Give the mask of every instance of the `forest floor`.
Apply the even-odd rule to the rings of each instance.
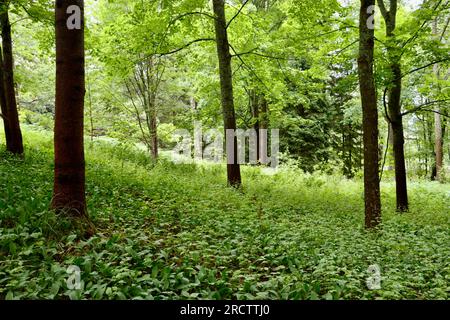
[[[0,146],[0,299],[40,298],[47,299],[369,299],[448,299],[450,290],[450,185],[422,181],[410,182],[411,211],[405,214],[395,213],[395,191],[391,181],[382,182],[383,220],[382,229],[376,232],[364,231],[362,182],[332,176],[306,175],[293,169],[287,169],[273,176],[262,175],[258,168],[245,167],[243,171],[243,190],[234,190],[226,187],[225,168],[219,165],[178,165],[164,161],[153,165],[143,153],[119,146],[112,147],[105,143],[87,144],[87,192],[89,213],[98,231],[89,240],[71,231],[71,221],[57,216],[48,210],[52,192],[52,134],[28,129],[25,133],[26,155],[24,160],[8,156]],[[68,269],[71,265],[79,266],[81,273],[81,289],[67,289]],[[369,290],[366,282],[372,274],[367,269],[375,264],[380,268],[381,289]]]

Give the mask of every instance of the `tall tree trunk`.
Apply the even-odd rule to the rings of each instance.
[[[55,156],[55,166],[54,189],[52,208],[59,212],[70,215],[80,217],[87,217],[85,195],[85,180],[84,133],[84,122],[85,70],[84,32],[84,0],[56,0],[56,95],[54,140]],[[72,14],[66,12],[70,6]],[[72,28],[68,27],[73,22]]]
[[[440,108],[438,104],[435,110],[434,116],[435,130],[435,157],[436,175],[435,179],[438,181],[442,181],[443,159],[443,136],[442,121],[440,113]],[[437,17],[433,23],[433,34],[439,38],[438,31],[438,22]],[[437,80],[441,79],[440,78],[439,70],[439,66],[440,65],[436,64],[432,67]]]
[[[0,80],[0,112],[2,115],[1,119],[3,122],[4,129],[5,135],[5,139],[7,143],[11,140],[9,125],[7,114],[7,107],[5,93],[4,86],[4,82]],[[0,48],[0,66],[4,65],[3,64],[2,51],[1,46]],[[4,68],[0,67],[0,79],[3,79],[3,69]]]
[[[392,126],[393,144],[395,168],[396,191],[397,209],[401,212],[408,210],[408,201],[407,182],[404,147],[405,140],[404,139],[403,118],[401,114],[401,100],[402,84],[400,58],[398,49],[390,44],[386,47],[390,63],[390,68],[392,75],[392,83],[388,90],[388,110],[390,119]],[[391,0],[388,12],[383,0],[378,0],[379,6],[383,17],[386,23],[386,36],[391,39],[395,36],[394,32],[396,28],[396,17],[398,4],[398,0]]]
[[[1,7],[0,20],[2,35],[2,44],[3,50],[2,54],[3,58],[2,68],[3,80],[2,78],[5,99],[6,115],[8,129],[7,146],[7,150],[15,154],[23,155],[23,143],[18,114],[14,81],[14,68],[12,48],[11,27],[9,19],[8,8],[9,4],[6,0],[2,0],[0,3]]]
[[[213,0],[213,9],[216,17],[215,22],[215,27],[217,50],[219,65],[221,92],[221,99],[224,121],[225,136],[227,136],[227,130],[236,130],[236,121],[234,103],[231,64],[231,57],[228,39],[227,26],[225,15],[224,0]],[[240,164],[238,163],[237,138],[234,134],[233,142],[227,140],[227,174],[228,184],[235,187],[239,187],[241,184]]]
[[[367,22],[370,16],[367,9],[375,4],[375,0],[361,0],[360,17],[360,23],[359,27],[360,33],[360,39],[358,65],[360,89],[363,114],[364,165],[365,213],[365,224],[366,228],[374,228],[381,222],[381,208],[380,193],[378,155],[378,121],[377,98],[373,72],[374,38],[374,30],[369,27]]]
[[[402,119],[401,115],[397,118],[398,117],[393,117],[391,112],[392,125],[393,131],[393,138],[394,142],[393,147],[394,151],[395,173],[396,188],[397,210],[403,212],[408,210],[408,199],[407,186],[406,169],[404,151],[404,133]]]

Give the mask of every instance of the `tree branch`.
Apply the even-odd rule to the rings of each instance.
[[[380,9],[380,11],[384,19],[387,20],[390,18],[389,12],[388,12],[384,3],[384,0],[378,0],[377,2]]]
[[[405,47],[411,42],[415,39],[416,39],[419,33],[425,26],[428,22],[432,20],[432,19],[428,20],[425,20],[422,24],[416,31],[413,36],[408,39],[407,40],[402,46],[402,51],[401,55],[403,55],[405,51]],[[435,7],[433,8],[433,12],[434,11],[438,8],[442,1],[443,0],[439,0]]]
[[[443,29],[442,33],[440,37],[440,41],[442,41],[443,40],[448,27],[450,23],[450,18],[448,18],[446,23]]]
[[[162,39],[158,45],[157,49],[155,50],[158,50],[163,42],[164,42],[172,26],[173,25],[178,21],[188,16],[195,15],[202,15],[212,19],[216,20],[216,17],[207,13],[199,11],[195,11],[193,12],[188,12],[180,15],[170,20],[162,37]]]
[[[215,41],[215,39],[211,38],[201,38],[189,42],[182,46],[182,47],[172,50],[168,52],[161,53],[157,53],[155,54],[161,56],[170,55],[176,53],[196,43],[204,41]]]
[[[401,114],[401,116],[403,116],[420,111],[427,111],[422,109],[427,106],[444,102],[450,101],[450,99],[442,99],[444,100],[439,100],[428,102],[424,104],[418,106],[412,109]]]
[[[242,56],[237,55],[236,51],[230,43],[229,46],[234,53],[237,58],[241,61],[242,65],[248,69],[256,78],[268,91],[268,92],[272,92],[271,91],[268,87],[264,82],[256,73],[251,67],[249,67],[241,57]]]
[[[432,62],[428,64],[411,70],[403,74],[402,75],[400,78],[401,79],[407,76],[408,75],[413,73],[424,69],[431,66],[442,62],[448,61],[450,60],[450,56],[449,58],[447,58],[433,62]],[[399,79],[394,79],[397,80]]]
[[[236,14],[232,17],[228,23],[227,22],[226,29],[227,29],[234,20],[239,15],[246,5],[250,2],[249,0],[245,0],[245,1],[240,8]]]
[[[216,20],[216,17],[212,15],[205,12],[197,11],[193,11],[195,12],[190,12],[182,14],[176,17],[170,21],[168,27],[169,27],[175,23],[175,22],[184,18],[185,17],[192,15],[202,15],[212,19]]]
[[[427,109],[421,109],[423,110],[419,110],[425,112],[430,112],[438,114],[442,116],[450,119],[450,115],[448,114],[443,113],[435,110]]]

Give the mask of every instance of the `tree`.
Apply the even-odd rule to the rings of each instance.
[[[221,93],[221,99],[224,122],[224,126],[225,132],[232,129],[234,133],[236,129],[236,120],[234,104],[232,76],[230,47],[228,41],[227,24],[225,14],[224,0],[213,0],[213,8],[215,15],[215,25],[217,52],[219,62],[219,66]],[[230,135],[227,136],[227,173],[229,185],[237,187],[241,185],[241,179],[240,166],[237,160],[238,155],[237,148],[237,137],[233,135],[233,144],[231,147]]]
[[[5,92],[4,87],[4,83],[1,79],[3,79],[3,69],[4,68],[0,67],[0,117],[3,122],[6,141],[7,143],[11,140],[9,128],[9,122],[7,116],[7,109]],[[0,66],[4,65],[3,64],[3,59],[1,53],[0,55]]]
[[[152,159],[155,160],[158,158],[158,153],[157,110],[157,98],[165,69],[165,66],[161,60],[152,56],[137,63],[136,69],[125,83],[126,88],[132,103],[139,126],[141,130],[143,140],[151,154]],[[134,96],[140,97],[135,101]],[[142,113],[144,113],[144,121],[142,118]],[[147,130],[143,130],[145,126]]]
[[[379,7],[386,24],[387,52],[389,64],[389,68],[391,73],[391,83],[386,87],[388,100],[387,104],[388,114],[388,119],[391,125],[392,131],[395,169],[397,209],[401,212],[408,210],[408,200],[407,181],[405,160],[404,145],[405,141],[404,139],[403,118],[401,110],[402,77],[401,62],[401,50],[397,46],[395,42],[395,36],[398,2],[397,0],[391,0],[389,10],[387,10],[383,0],[378,0]]]
[[[1,78],[2,84],[0,87],[2,96],[0,100],[2,107],[1,107],[5,129],[7,150],[15,154],[23,155],[23,144],[17,107],[15,87],[14,84],[14,68],[11,33],[11,26],[9,18],[9,1],[1,0],[0,3],[0,20],[2,40],[2,49],[0,61],[1,65]]]
[[[364,170],[365,216],[365,224],[366,228],[374,228],[381,222],[381,207],[380,194],[379,171],[378,128],[378,121],[377,98],[373,69],[374,53],[374,30],[369,23],[371,9],[375,5],[375,0],[361,0],[360,17],[359,27],[360,33],[360,42],[358,64],[360,88],[361,99],[363,111],[363,130],[364,152]]]
[[[438,103],[434,111],[435,143],[435,170],[432,178],[438,181],[442,181],[443,169],[443,162],[444,154],[443,149],[444,143],[443,139],[444,137],[444,133],[442,121],[441,109]],[[447,25],[444,30],[442,37],[439,37],[438,28],[438,17],[433,21],[433,34],[438,38],[439,42],[444,35],[450,19],[447,21]],[[439,64],[435,64],[433,67],[433,72],[438,82],[440,78]]]
[[[87,217],[85,194],[85,166],[83,132],[85,84],[84,22],[84,0],[56,0],[56,91],[55,114],[54,145],[55,150],[54,189],[52,208],[58,212],[77,217]]]

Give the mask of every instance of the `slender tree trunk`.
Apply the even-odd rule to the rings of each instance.
[[[87,217],[85,195],[85,164],[83,135],[84,119],[85,73],[84,28],[84,0],[56,0],[56,104],[54,140],[55,156],[55,166],[54,189],[52,208],[59,212],[69,215],[80,217]],[[74,29],[68,28],[70,23],[75,23]],[[72,9],[73,14],[67,13],[68,6]],[[80,22],[80,29],[76,25],[76,21]]]
[[[263,94],[258,93],[254,90],[250,90],[249,94],[250,96],[251,111],[252,117],[255,121],[253,127],[256,132],[257,148],[257,157],[258,163],[267,163],[267,156],[268,146],[267,135],[261,134],[261,130],[267,130],[269,126],[268,119],[268,104],[266,99]]]
[[[396,190],[397,208],[400,212],[408,211],[408,199],[407,186],[406,169],[404,151],[404,132],[403,127],[402,118],[401,116],[397,118],[392,117],[393,138],[394,142],[393,147],[394,151],[395,171]]]
[[[159,153],[158,144],[157,123],[157,114],[155,108],[155,106],[151,106],[150,115],[149,122],[150,120],[149,130],[150,128],[151,147],[151,151],[152,157],[155,161],[158,157]]]
[[[260,137],[260,108],[258,96],[258,95],[253,88],[249,93],[250,96],[251,112],[254,123],[253,126],[253,130],[255,130],[256,134],[256,142],[257,140],[256,151],[258,163],[260,160],[260,152],[261,148]]]
[[[434,115],[435,121],[435,154],[436,176],[436,180],[438,181],[442,181],[443,159],[443,131],[441,117],[439,113],[436,113],[441,111],[439,107],[437,107],[435,111],[437,111]]]
[[[425,177],[429,176],[428,175],[428,167],[429,161],[428,156],[429,158],[428,149],[428,143],[427,134],[428,128],[426,124],[426,117],[424,117],[423,122],[423,135],[424,141],[423,139],[424,145],[425,163]]]
[[[215,26],[217,50],[219,65],[221,92],[221,99],[224,121],[225,136],[227,136],[227,130],[236,130],[236,121],[234,103],[231,64],[231,56],[229,46],[225,15],[224,0],[213,0],[213,7],[216,18],[215,21]],[[239,187],[241,184],[241,179],[240,166],[238,162],[237,142],[237,138],[234,134],[233,143],[231,147],[231,141],[227,141],[227,172],[228,184],[235,187]],[[232,152],[234,156],[230,156]]]
[[[260,98],[260,104],[259,119],[260,117],[259,126],[259,130],[269,130],[269,110],[268,101],[263,94]],[[268,136],[264,136],[260,134],[258,140],[260,153],[259,154],[259,158],[261,163],[268,163],[269,160],[267,156],[268,152],[269,145]]]
[[[388,92],[388,110],[390,119],[392,126],[393,144],[395,168],[396,192],[397,210],[403,212],[408,210],[408,201],[407,182],[404,146],[404,138],[403,119],[401,113],[401,100],[402,84],[400,58],[398,52],[398,48],[388,44],[387,53],[389,58],[392,77],[392,82]],[[398,0],[391,0],[389,11],[387,10],[383,0],[377,0],[386,25],[386,36],[389,38],[395,38],[394,32],[396,28],[396,17],[398,5]]]
[[[435,130],[435,152],[436,180],[438,181],[442,181],[443,159],[443,136],[442,121],[440,113],[440,108],[438,104],[435,110],[434,116]],[[436,64],[432,67],[437,80],[441,79],[440,78],[439,70],[439,66],[440,65]],[[436,18],[433,23],[433,31],[434,35],[438,37],[438,22]]]
[[[434,146],[433,135],[433,122],[434,116],[432,115],[428,114],[424,115],[424,124],[426,127],[426,132],[425,136],[426,140],[426,146],[427,162],[428,162],[431,175],[430,179],[433,181],[436,180],[436,165],[435,158],[436,158]]]
[[[6,115],[8,129],[7,150],[15,154],[23,155],[23,143],[18,114],[14,81],[14,68],[12,48],[11,28],[8,11],[8,3],[4,0],[0,2],[1,7],[0,20],[2,34],[3,64],[2,62],[3,86],[5,99]]]
[[[374,30],[368,27],[367,22],[370,16],[367,9],[375,4],[375,0],[361,0],[360,17],[360,23],[359,27],[360,33],[360,40],[358,64],[360,89],[363,112],[363,129],[364,151],[364,172],[365,206],[365,224],[366,228],[374,228],[381,222],[381,209],[380,192],[378,158],[378,121],[377,98],[373,72],[374,38]]]

